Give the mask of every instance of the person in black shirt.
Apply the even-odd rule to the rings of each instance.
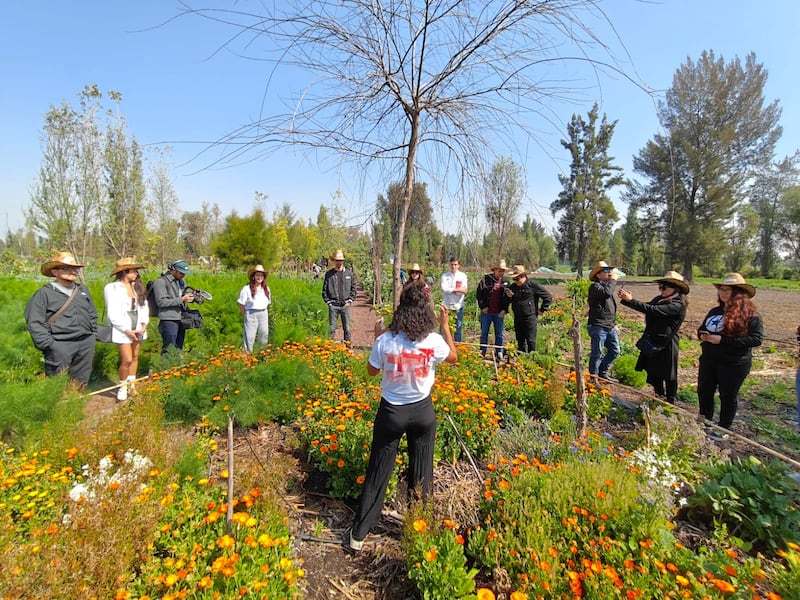
[[[616,323],[616,312],[614,268],[601,259],[595,266],[589,274],[589,278],[592,283],[589,288],[588,295],[589,314],[588,321],[588,331],[591,342],[591,348],[589,358],[589,373],[591,377],[600,377],[613,382],[618,381],[610,376],[609,371],[614,361],[620,354],[619,332]],[[607,351],[603,355],[603,347]]]
[[[508,276],[514,281],[506,290],[506,307],[510,304],[514,317],[514,324],[518,348],[521,353],[534,352],[536,348],[536,340],[538,320],[538,316],[547,310],[552,302],[552,296],[544,287],[528,278],[524,265],[515,265]]]
[[[335,336],[338,320],[341,316],[344,341],[348,346],[351,342],[351,327],[350,308],[356,298],[356,280],[352,271],[344,267],[345,256],[340,248],[333,257],[334,267],[326,272],[323,283],[322,298],[328,306],[330,335],[332,340]]]
[[[480,313],[481,332],[480,337],[480,351],[483,357],[486,357],[487,347],[490,327],[494,326],[495,357],[501,362],[504,358],[504,319],[507,311],[504,293],[509,283],[504,277],[507,270],[505,260],[499,260],[491,269],[491,273],[485,274],[476,288],[476,298]]]

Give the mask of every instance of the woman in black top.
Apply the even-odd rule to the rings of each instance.
[[[635,369],[647,371],[647,383],[653,386],[655,394],[671,403],[675,402],[678,387],[677,374],[679,347],[678,336],[680,327],[685,317],[688,304],[686,296],[689,292],[689,287],[680,274],[674,271],[668,271],[663,278],[655,280],[659,287],[659,294],[646,303],[634,299],[631,293],[623,288],[617,292],[622,304],[645,315],[645,329],[642,337],[650,340],[654,345],[663,349],[650,356],[646,356],[644,352],[640,352]]]
[[[750,370],[752,362],[752,348],[761,345],[763,338],[763,321],[751,299],[756,293],[755,288],[746,282],[740,273],[729,273],[717,287],[719,304],[706,315],[698,331],[702,351],[699,364],[697,389],[700,415],[709,420],[713,420],[715,391],[719,390],[720,402],[719,426],[730,429],[738,408],[738,392]]]

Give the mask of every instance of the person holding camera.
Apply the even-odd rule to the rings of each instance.
[[[194,293],[186,290],[185,276],[191,273],[188,263],[182,259],[169,264],[167,272],[152,282],[152,297],[154,305],[151,309],[159,321],[158,328],[162,338],[162,355],[167,353],[170,347],[176,347],[179,351],[183,349],[186,329],[182,322],[182,316],[186,309],[186,304],[195,300]]]
[[[498,361],[502,361],[504,357],[504,319],[506,315],[506,310],[504,294],[509,282],[504,277],[507,269],[505,260],[499,260],[491,268],[491,273],[485,274],[478,284],[476,291],[476,299],[480,312],[480,324],[481,328],[480,341],[480,351],[482,356],[486,358],[489,333],[490,328],[494,327],[494,344],[495,348],[494,355]]]

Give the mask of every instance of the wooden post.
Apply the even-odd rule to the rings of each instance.
[[[576,421],[577,433],[580,438],[585,435],[588,422],[587,413],[587,397],[584,382],[584,373],[582,357],[582,344],[580,323],[576,314],[573,313],[573,318],[569,333],[573,341],[574,361],[574,367],[576,378]]]

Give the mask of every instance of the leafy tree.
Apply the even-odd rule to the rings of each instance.
[[[509,157],[502,156],[497,159],[484,183],[485,205],[485,211],[489,232],[495,241],[495,245],[492,249],[497,256],[505,256],[508,245],[507,237],[516,225],[518,213],[525,194],[525,184],[521,168]]]
[[[779,233],[782,204],[785,191],[800,183],[800,170],[798,166],[800,153],[771,164],[768,169],[758,173],[750,193],[750,202],[759,217],[758,236],[758,249],[756,253],[756,263],[760,266],[761,277],[769,277],[773,275],[778,259],[778,250],[781,244]]]
[[[796,186],[784,192],[782,199],[782,204],[781,208],[778,228],[778,232],[783,242],[782,248],[788,252],[790,257],[795,263],[796,267],[800,265],[800,186]]]
[[[710,51],[703,53],[697,62],[688,59],[674,74],[672,86],[658,108],[658,116],[665,134],[656,134],[634,159],[634,170],[648,180],[635,203],[654,208],[653,216],[658,219],[670,263],[681,264],[684,277],[692,281],[694,264],[710,264],[720,253],[720,240],[725,238],[723,228],[730,220],[738,203],[744,196],[747,182],[772,159],[775,144],[781,133],[778,123],[780,112],[776,101],[765,106],[763,92],[767,72],[750,53],[743,63],[737,58],[727,63]]]
[[[613,203],[608,194],[609,190],[624,183],[621,168],[612,164],[613,159],[608,153],[616,122],[608,123],[605,114],[598,125],[598,107],[596,103],[588,114],[588,122],[578,115],[574,115],[567,127],[568,140],[561,140],[562,146],[569,151],[571,158],[570,175],[558,175],[563,188],[557,200],[551,203],[550,209],[554,216],[558,213],[563,213],[558,222],[558,251],[575,264],[579,277],[583,272],[583,265],[595,258],[599,259],[608,255],[608,238],[618,215]]]
[[[190,259],[211,254],[214,240],[217,230],[216,224],[219,217],[219,208],[216,204],[210,205],[203,201],[200,211],[185,212],[182,216],[180,235],[181,239]]]
[[[280,241],[273,226],[268,225],[262,210],[257,208],[250,216],[240,217],[234,212],[226,218],[224,227],[214,244],[214,250],[223,265],[230,269],[243,270],[255,264],[262,264],[268,269],[274,269],[280,266],[282,257],[279,253]]]
[[[759,227],[759,217],[754,208],[748,204],[742,204],[738,210],[733,224],[725,228],[728,250],[724,258],[726,270],[730,272],[746,272],[756,254],[756,238]]]
[[[182,256],[184,251],[179,239],[179,232],[182,215],[178,198],[175,192],[170,175],[167,159],[170,150],[168,149],[156,150],[156,160],[150,163],[150,174],[148,179],[149,201],[147,213],[151,236],[146,246],[149,250],[143,255],[146,259],[161,265],[166,266],[175,257]]]
[[[89,251],[103,192],[103,160],[100,130],[96,121],[102,95],[95,84],[86,86],[79,96],[81,110],[77,111],[66,101],[58,107],[52,107],[45,116],[42,139],[42,161],[38,178],[34,184],[27,219],[34,229],[46,237],[51,247],[70,250],[79,261],[84,261]]]
[[[106,133],[105,152],[105,187],[107,198],[101,204],[99,213],[101,230],[107,246],[116,257],[141,255],[144,245],[146,188],[144,183],[143,160],[141,149],[135,139],[128,140],[125,117],[117,115],[109,125]],[[118,103],[121,99],[120,94],[115,94],[111,97]]]
[[[592,62],[592,53],[609,51],[583,19],[602,14],[593,2],[585,3],[570,0],[491,2],[480,0],[448,0],[437,2],[410,0],[316,0],[286,0],[262,5],[261,13],[251,15],[239,9],[186,9],[186,13],[199,15],[238,28],[225,46],[235,46],[247,37],[246,47],[229,49],[244,56],[258,48],[260,61],[265,58],[257,36],[265,36],[264,45],[278,65],[288,64],[309,73],[308,87],[299,94],[295,105],[285,114],[252,122],[221,142],[231,144],[227,159],[239,159],[243,148],[257,150],[276,141],[314,151],[328,150],[368,167],[378,162],[403,182],[402,202],[397,217],[394,260],[395,297],[399,296],[399,272],[402,265],[408,212],[413,200],[417,171],[448,173],[440,179],[462,183],[485,171],[485,152],[503,138],[509,142],[521,131],[530,131],[528,116],[537,112],[558,84],[552,82],[552,63],[574,59],[576,47],[581,61]],[[568,46],[570,54],[558,54]]]

